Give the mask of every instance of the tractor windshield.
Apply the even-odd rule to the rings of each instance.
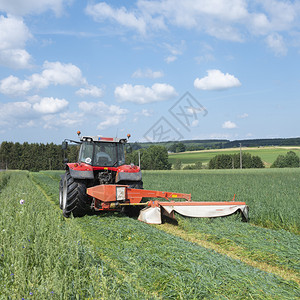
[[[101,143],[97,142],[96,143],[92,142],[83,142],[80,149],[79,157],[79,161],[96,166],[119,166],[125,164],[124,145],[120,143],[116,143],[104,142]]]

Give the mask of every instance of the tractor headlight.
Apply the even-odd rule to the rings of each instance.
[[[118,186],[116,188],[116,200],[119,201],[125,201],[126,199],[126,187]]]

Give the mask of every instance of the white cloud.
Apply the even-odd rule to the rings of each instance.
[[[115,105],[108,105],[105,103],[101,101],[97,102],[88,102],[84,101],[79,103],[79,109],[86,115],[90,117],[91,116],[96,116],[98,120],[102,120],[98,124],[97,129],[101,130],[109,127],[117,125],[126,119],[126,115],[130,112],[128,110]]]
[[[123,84],[122,86],[118,86],[115,90],[115,95],[117,99],[121,102],[125,102],[126,101],[141,104],[156,102],[165,101],[177,96],[175,89],[170,85],[162,83],[155,83],[150,87],[146,87],[142,85],[137,85],[133,86],[130,84]]]
[[[142,110],[139,114],[143,116],[148,117],[152,116],[153,112],[146,109],[142,109]]]
[[[222,124],[222,128],[227,129],[232,129],[237,128],[237,126],[234,122],[230,121],[226,121]]]
[[[41,98],[34,96],[30,100],[21,102],[12,102],[0,104],[0,131],[2,128],[6,130],[14,128],[21,128],[32,127],[37,126],[46,128],[49,122],[55,119],[60,119],[57,117],[57,113],[63,110],[67,107],[68,103],[65,99]]]
[[[229,1],[223,0],[200,0],[196,1],[192,0],[162,0],[158,1],[138,0],[136,6],[129,9],[124,7],[115,8],[104,2],[87,6],[86,12],[99,22],[112,21],[117,23],[124,27],[133,29],[143,35],[154,30],[166,30],[171,26],[175,26],[189,30],[204,33],[222,40],[228,40],[238,42],[244,41],[250,34],[255,36],[260,35],[267,36],[276,32],[285,32],[289,34],[298,30],[298,19],[300,8],[299,1],[287,1],[271,0],[257,1],[233,0]],[[168,62],[176,61],[177,55],[171,54],[165,60]]]
[[[164,43],[163,45],[164,49],[165,47],[167,51],[170,52],[170,56],[169,54],[165,59],[166,62],[169,63],[173,62],[178,59],[178,56],[182,55],[184,52],[186,48],[186,43],[184,40],[180,40],[182,41],[178,44],[170,45],[172,44]]]
[[[37,95],[28,97],[27,101],[19,102],[13,102],[2,104],[0,102],[0,132],[3,128],[6,131],[13,128],[38,127],[48,129],[57,129],[65,127],[74,127],[83,124],[87,119],[90,123],[95,122],[95,127],[102,130],[112,126],[115,126],[126,120],[126,117],[129,112],[128,110],[116,105],[109,105],[103,102],[80,102],[78,105],[78,111],[66,111],[68,107],[68,101],[64,99],[59,99],[51,97],[41,97]]]
[[[108,19],[114,20],[116,22],[125,27],[135,29],[142,34],[146,34],[146,21],[141,17],[136,16],[135,12],[128,12],[126,8],[123,7],[116,9],[113,8],[104,2],[96,4],[89,4],[86,9],[86,13],[94,18],[94,20],[102,22]]]
[[[249,115],[246,113],[244,113],[238,116],[238,117],[242,119],[247,118]]]
[[[42,116],[42,120],[43,126],[46,129],[60,129],[63,127],[68,127],[73,128],[80,125],[84,122],[85,118],[84,114],[80,112],[63,112],[65,113],[55,114],[50,114]]]
[[[176,61],[178,57],[173,55],[169,55],[171,56],[167,56],[165,59],[166,62],[169,63]]]
[[[154,79],[159,78],[164,76],[163,72],[161,71],[153,71],[150,69],[143,70],[139,69],[133,73],[132,76],[134,78],[150,78]]]
[[[68,105],[68,101],[64,99],[60,99],[49,97],[45,97],[41,99],[40,102],[33,104],[33,109],[39,113],[44,114],[55,114],[62,111],[62,110],[66,109]]]
[[[268,35],[266,39],[266,42],[269,48],[273,51],[276,56],[285,56],[287,53],[287,48],[285,44],[282,36],[277,33],[273,33],[273,34]]]
[[[82,88],[77,91],[76,90],[76,94],[82,97],[88,96],[96,98],[101,98],[103,96],[103,92],[102,89],[92,85],[89,86],[85,88]]]
[[[23,102],[17,102],[1,104],[0,102],[0,128],[12,128],[17,126],[28,122],[32,116],[32,109],[31,104],[25,101]]]
[[[38,74],[36,79],[33,74],[32,78],[33,82],[38,81],[47,83],[47,85],[53,84],[56,85],[58,84],[63,85],[69,85],[74,86],[82,84],[86,84],[86,80],[82,76],[81,70],[76,66],[70,63],[68,64],[64,64],[60,62],[50,62],[46,61],[43,66],[44,69],[41,75]]]
[[[81,71],[78,67],[72,64],[63,64],[59,62],[50,62],[46,61],[43,66],[44,70],[40,74],[36,73],[30,76],[28,79],[22,80],[14,76],[10,76],[1,80],[0,83],[0,92],[3,94],[10,95],[14,96],[23,95],[33,89],[39,89],[46,88],[50,85],[69,85],[74,86],[87,83],[85,78],[83,78]]]
[[[0,91],[2,94],[11,95],[15,95],[15,96],[24,94],[28,92],[31,88],[31,86],[30,81],[26,80],[23,81],[16,77],[11,75],[11,76],[8,77],[0,81]]]
[[[142,109],[142,111],[138,111],[134,113],[135,117],[133,120],[135,122],[137,122],[140,118],[149,117],[153,115],[153,111],[151,110],[146,109]]]
[[[17,49],[22,48],[25,46],[26,42],[31,36],[29,30],[21,18],[19,18],[12,16],[4,17],[6,16],[1,15],[0,18],[0,50],[13,49]]]
[[[300,7],[299,1],[286,1],[270,0],[261,1],[260,4],[264,10],[265,19],[267,20],[263,21],[267,26],[268,32],[283,31],[287,31],[293,27],[293,26],[297,26],[297,19],[299,15]]]
[[[228,21],[234,21],[239,20],[247,15],[246,4],[243,0],[223,1],[224,0],[206,1],[198,1],[188,0],[184,1],[176,0],[165,0],[161,1],[139,1],[138,5],[141,10],[146,11],[151,14],[160,14],[171,23],[178,26],[188,28],[197,27],[202,22],[208,20],[203,20],[204,18],[209,16],[212,18]]]
[[[199,64],[204,62],[208,62],[216,60],[215,59],[214,55],[210,53],[206,53],[206,54],[195,57],[196,62]]]
[[[72,0],[25,0],[1,0],[0,5],[0,11],[3,11],[7,13],[16,15],[23,16],[27,14],[39,14],[44,12],[48,10],[50,10],[54,11],[56,15],[60,15],[62,12],[64,4],[68,4],[72,2]]]
[[[234,76],[229,74],[229,73],[224,74],[219,70],[208,70],[207,73],[208,75],[200,79],[196,78],[194,82],[194,87],[198,89],[205,90],[222,90],[234,87],[242,86],[239,80]]]
[[[25,68],[29,68],[31,65],[31,57],[29,53],[24,49],[26,43],[32,36],[26,25],[24,23],[22,19],[14,17],[9,15],[8,17],[0,16],[0,65],[4,66],[18,69]]]

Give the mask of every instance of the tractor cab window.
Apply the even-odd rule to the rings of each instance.
[[[98,166],[119,166],[125,164],[124,145],[119,143],[101,142],[103,143],[95,142],[83,142],[80,149],[79,156],[79,162],[83,162],[91,165]]]
[[[98,166],[117,166],[122,165],[125,163],[124,150],[123,145],[118,143],[112,143],[106,142],[104,143],[95,143],[95,165]]]
[[[95,146],[95,165],[100,166],[111,166],[115,164],[116,162],[116,148],[115,144],[111,143],[96,143]]]
[[[93,153],[93,149],[94,147],[93,143],[89,142],[85,142],[81,144],[81,146],[79,154],[79,161],[82,162],[89,164],[92,164]]]

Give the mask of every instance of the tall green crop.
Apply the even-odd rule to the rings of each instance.
[[[99,297],[113,299],[121,298],[119,288],[122,284],[122,279],[117,277],[110,269],[89,247],[78,233],[62,217],[59,211],[46,199],[44,194],[33,184],[28,173],[24,172],[14,172],[7,174],[1,173],[0,214],[0,299],[74,299],[91,297],[92,298]],[[8,178],[5,187],[2,183]]]
[[[230,201],[236,193],[236,201],[245,201],[250,210],[250,222],[254,224],[277,229],[283,228],[295,233],[300,233],[300,187],[299,183],[300,169],[265,169],[261,170],[211,170],[189,171],[143,171],[144,188],[170,191],[188,193],[192,193],[192,201]]]

